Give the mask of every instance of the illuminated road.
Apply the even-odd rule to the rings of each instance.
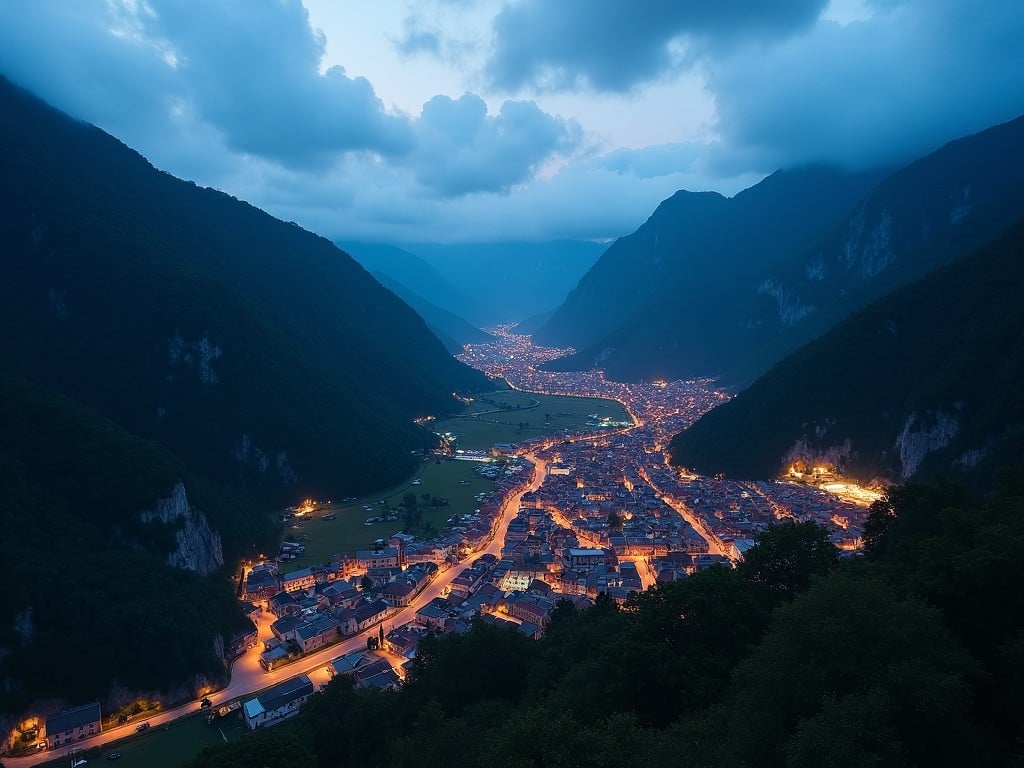
[[[208,695],[215,708],[234,699],[251,694],[300,674],[308,674],[314,685],[320,686],[330,681],[326,666],[332,659],[353,651],[366,650],[368,637],[377,636],[379,629],[376,625],[358,634],[268,673],[258,663],[262,641],[271,637],[270,626],[275,617],[261,613],[256,620],[259,633],[259,643],[232,663],[229,685]],[[547,463],[533,454],[524,457],[534,465],[533,477],[525,487],[506,498],[487,545],[467,558],[471,560],[490,553],[499,559],[510,521],[515,517],[524,493],[537,490],[543,482],[547,471]],[[408,605],[384,621],[387,628],[412,621],[417,611],[439,595],[463,569],[463,565],[455,565],[440,574]],[[78,742],[73,747],[76,753],[133,735],[138,724],[138,720],[125,725],[109,728],[96,737]],[[9,768],[21,768],[46,762],[70,755],[72,746],[21,758],[3,757],[3,765]],[[193,701],[145,719],[154,728],[199,710],[199,701]]]
[[[710,554],[725,555],[725,550],[717,536],[707,527],[701,518],[682,502],[662,492],[651,480],[645,468],[639,467],[638,472],[645,482],[659,494],[664,502],[678,512],[708,544]]]

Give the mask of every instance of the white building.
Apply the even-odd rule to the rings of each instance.
[[[252,729],[269,726],[292,716],[298,712],[300,707],[313,695],[314,687],[308,675],[300,675],[283,682],[264,691],[259,696],[244,703],[243,709],[247,726]]]

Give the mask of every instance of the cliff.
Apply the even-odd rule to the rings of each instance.
[[[173,567],[194,571],[202,575],[211,575],[224,564],[221,535],[212,528],[204,513],[193,506],[188,500],[184,484],[179,480],[175,485],[170,496],[160,499],[153,508],[140,513],[140,520],[147,524],[156,521],[173,527],[175,548],[166,555],[166,562]]]
[[[672,441],[673,462],[709,475],[720,472],[739,477],[771,478],[793,462],[828,464],[862,480],[906,481],[943,475],[992,484],[997,466],[1012,466],[1024,459],[1024,403],[1019,386],[1024,366],[1024,220],[970,256],[893,293],[847,319],[818,340],[795,352],[732,400],[711,411]]]

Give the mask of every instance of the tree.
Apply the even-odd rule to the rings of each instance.
[[[312,748],[294,728],[277,727],[270,729],[256,731],[232,742],[204,748],[197,757],[188,764],[188,768],[250,768],[254,766],[269,768],[313,768],[317,763]]]
[[[890,529],[897,519],[897,512],[890,496],[886,495],[872,503],[863,530],[863,539],[865,555],[872,558],[878,557],[882,551],[886,537]]]
[[[374,582],[368,575],[364,575],[360,581],[360,587],[363,592],[367,592],[373,589]]]
[[[967,681],[978,676],[977,664],[942,624],[940,612],[923,601],[901,597],[883,582],[839,571],[821,580],[790,603],[778,606],[763,642],[734,670],[732,691],[725,709],[708,720],[720,729],[735,763],[749,766],[802,765],[925,765],[982,764],[988,750],[970,718],[971,692]],[[846,754],[834,755],[840,745]]]
[[[623,523],[622,519],[618,513],[613,511],[608,514],[607,525],[611,531],[617,531],[621,532],[623,529]]]
[[[741,575],[749,581],[765,585],[769,590],[786,600],[790,600],[799,592],[806,590],[810,585],[812,578],[830,572],[838,563],[838,549],[828,541],[826,530],[811,521],[795,523],[787,522],[770,526],[756,537],[755,546],[748,550],[738,568]]]

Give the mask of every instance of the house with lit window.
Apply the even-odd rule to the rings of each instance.
[[[340,636],[339,631],[339,624],[331,616],[322,614],[297,629],[295,635],[295,640],[304,654],[311,653],[338,640]]]
[[[291,717],[298,713],[300,707],[307,702],[314,692],[314,687],[308,675],[299,675],[263,691],[259,696],[244,703],[243,710],[247,726],[253,730],[275,724]]]
[[[46,742],[49,749],[54,749],[58,747],[70,744],[82,739],[97,735],[101,732],[101,710],[99,702],[93,702],[85,705],[63,710],[59,713],[46,718],[45,727]]]
[[[290,593],[307,590],[315,586],[316,581],[314,573],[308,568],[304,568],[299,570],[288,573],[282,575],[281,580],[282,589],[286,592]]]
[[[387,568],[394,568],[399,566],[399,552],[397,548],[393,547],[386,547],[379,550],[361,550],[356,552],[356,559],[357,567],[368,571],[373,570]]]

